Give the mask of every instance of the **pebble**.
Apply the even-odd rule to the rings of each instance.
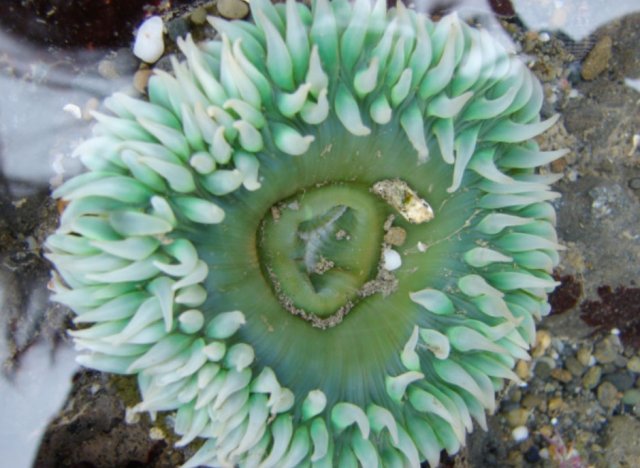
[[[555,362],[551,358],[546,359],[542,358],[536,364],[534,371],[535,375],[542,380],[546,380],[550,375],[552,370],[555,366]]]
[[[612,48],[613,42],[610,36],[606,35],[599,39],[593,48],[588,54],[583,63],[581,73],[582,78],[586,80],[593,80],[608,68],[609,63],[612,53]]]
[[[599,363],[603,364],[612,363],[616,358],[618,354],[618,350],[615,342],[617,337],[611,335],[606,337],[602,340],[596,344],[593,354],[595,358]]]
[[[544,43],[544,42],[548,42],[551,38],[549,34],[547,32],[543,32],[539,34],[539,40]]]
[[[161,57],[164,52],[164,45],[163,36],[164,24],[162,18],[158,16],[152,16],[143,22],[139,28],[136,37],[133,50],[134,55],[140,59],[148,63],[155,63]]]
[[[246,1],[240,0],[219,0],[217,3],[217,9],[221,16],[230,19],[239,19],[243,18],[248,15],[249,11],[249,7]]]
[[[133,79],[133,86],[136,90],[142,94],[146,92],[147,85],[150,78],[152,74],[152,69],[140,69],[134,74]]]
[[[640,190],[640,177],[633,177],[635,178],[631,178],[628,183],[629,188],[630,188],[635,191]]]
[[[626,368],[626,365],[628,361],[628,359],[624,356],[620,354],[618,354],[615,359],[614,361],[614,365],[615,365],[619,368]]]
[[[513,439],[517,442],[521,442],[525,440],[529,437],[529,432],[526,426],[518,426],[512,430],[512,435]]]
[[[622,371],[624,372],[617,372],[606,375],[602,377],[602,381],[612,383],[619,391],[623,392],[633,387],[635,378],[631,373]]]
[[[72,103],[68,103],[63,107],[63,111],[69,114],[76,119],[81,119],[82,117],[82,111],[78,105]]]
[[[531,446],[524,454],[524,459],[529,463],[538,463],[541,459],[540,455],[539,450],[536,446]]]
[[[523,380],[528,380],[531,374],[530,373],[530,365],[528,361],[520,360],[519,360],[516,365],[515,371],[519,378]]]
[[[385,242],[391,245],[398,246],[402,246],[406,239],[406,231],[400,227],[395,226],[390,228],[385,234],[384,239]]]
[[[592,352],[590,348],[586,347],[580,347],[577,352],[576,355],[577,360],[584,366],[589,368],[592,364]]]
[[[551,377],[561,382],[566,383],[567,383],[571,381],[573,377],[572,373],[565,369],[557,368],[553,368],[550,373]]]
[[[514,388],[510,393],[509,396],[509,401],[516,403],[520,402],[522,398],[522,392],[519,388],[515,387]]]
[[[598,386],[597,392],[597,396],[600,403],[603,407],[610,409],[614,408],[618,403],[618,390],[612,383],[608,382],[604,382]]]
[[[549,426],[548,424],[543,426],[539,429],[539,433],[543,436],[547,438],[551,438],[553,436],[554,432],[554,428],[550,425]]]
[[[622,400],[624,404],[635,406],[640,404],[640,389],[634,388],[630,388],[625,391]]]
[[[385,249],[383,253],[383,265],[385,269],[389,271],[393,271],[399,268],[402,264],[402,259],[399,253],[392,249]]]
[[[528,410],[522,408],[518,408],[507,412],[506,417],[507,422],[510,427],[514,428],[519,426],[523,426],[526,422],[528,418],[530,413]]]
[[[552,338],[551,341],[551,345],[556,352],[561,353],[563,352],[565,348],[565,344],[563,340],[558,338]]]
[[[119,78],[121,76],[117,69],[116,65],[112,60],[108,59],[102,59],[98,64],[98,72],[100,76],[106,79],[111,80]]]
[[[521,403],[524,408],[531,409],[538,407],[542,408],[546,402],[544,398],[537,394],[528,394],[523,398]]]
[[[195,25],[202,25],[206,22],[207,14],[207,10],[202,6],[200,6],[193,10],[190,15],[189,18]]]
[[[562,409],[565,404],[562,398],[560,397],[554,397],[549,400],[548,405],[548,412],[551,413],[556,413],[556,414]]]
[[[523,456],[520,450],[513,450],[508,453],[507,458],[507,462],[508,466],[522,466],[523,464]]]
[[[574,376],[578,377],[582,376],[586,369],[586,366],[581,363],[576,357],[572,356],[566,359],[565,364],[566,369]]]
[[[584,376],[582,380],[582,385],[585,389],[590,390],[596,387],[600,382],[601,377],[602,373],[602,368],[599,366],[594,366],[589,369]]]
[[[546,330],[538,330],[536,334],[536,338],[534,348],[532,351],[532,355],[534,358],[543,356],[545,352],[551,344],[551,334]]]
[[[640,357],[636,356],[633,356],[627,363],[627,369],[635,373],[640,373]]]

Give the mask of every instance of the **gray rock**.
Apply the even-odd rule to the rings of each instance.
[[[612,383],[619,391],[623,392],[633,387],[635,379],[633,375],[629,372],[621,371],[616,373],[607,374],[602,377],[602,381]]]
[[[585,389],[590,390],[596,387],[600,382],[601,377],[602,373],[602,368],[599,366],[594,366],[589,369],[584,376],[582,380],[582,384]]]
[[[608,409],[613,409],[617,405],[619,401],[617,388],[613,384],[609,382],[603,382],[598,386],[597,393],[598,400],[602,406]]]
[[[634,388],[630,388],[624,392],[622,400],[624,404],[635,406],[640,404],[640,389]]]
[[[640,373],[640,357],[638,356],[633,356],[627,363],[627,369],[635,373]]]
[[[575,357],[571,356],[565,360],[565,365],[566,369],[570,371],[573,376],[578,377],[582,376],[587,368]]]
[[[608,336],[596,344],[595,349],[593,354],[597,361],[602,364],[612,363],[618,355],[619,347],[615,341],[613,336]]]

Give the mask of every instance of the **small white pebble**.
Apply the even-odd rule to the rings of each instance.
[[[620,330],[617,328],[613,328],[610,333],[615,336],[619,336],[620,334]]]
[[[550,421],[553,426],[554,424],[554,426],[558,424],[558,419],[555,417],[550,420]]]
[[[383,265],[386,270],[391,271],[395,270],[401,266],[402,260],[400,254],[396,251],[392,249],[385,249],[383,256]]]
[[[548,42],[550,39],[550,35],[548,34],[549,33],[543,32],[539,34],[539,40],[544,43],[544,42]]]
[[[417,243],[417,248],[419,252],[426,252],[427,248],[427,247],[424,243],[420,242]]]
[[[579,97],[580,95],[579,91],[577,89],[573,89],[569,92],[568,97],[571,99]]]
[[[517,442],[521,442],[527,439],[529,435],[529,432],[526,426],[518,426],[512,430],[512,438]]]
[[[63,108],[63,111],[67,112],[75,118],[77,119],[81,119],[82,117],[82,112],[79,106],[75,104],[69,103],[70,104],[66,104]]]
[[[162,18],[158,16],[152,16],[143,22],[137,32],[133,50],[134,55],[145,62],[150,63],[154,63],[162,56],[164,49],[163,35],[164,25]]]
[[[588,367],[593,367],[596,363],[597,362],[594,356],[590,356],[589,362],[588,363]]]

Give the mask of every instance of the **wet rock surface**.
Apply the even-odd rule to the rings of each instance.
[[[165,439],[165,433],[170,433],[164,420],[153,422],[145,415],[129,423],[126,422],[126,401],[134,405],[137,392],[134,379],[110,377],[93,371],[81,371],[74,377],[74,388],[65,405],[56,419],[51,422],[43,440],[33,466],[45,468],[64,467],[110,468],[115,467],[165,467],[178,466],[185,461],[184,453],[172,449],[173,438]]]
[[[640,176],[640,153],[638,146],[640,115],[637,108],[640,92],[628,85],[628,80],[640,77],[640,52],[634,42],[640,40],[640,16],[635,15],[610,23],[597,32],[596,37],[608,37],[606,65],[587,80],[575,75],[576,65],[582,67],[602,50],[587,58],[597,40],[576,60],[577,44],[553,34],[550,41],[540,43],[539,36],[512,30],[513,34],[536,59],[533,68],[544,83],[549,113],[560,112],[563,117],[553,136],[541,142],[544,147],[568,147],[572,152],[549,168],[554,172],[562,172],[565,176],[556,186],[563,196],[556,205],[558,212],[558,230],[561,241],[567,248],[556,274],[562,284],[551,297],[552,313],[540,324],[544,344],[551,335],[551,346],[534,349],[532,363],[517,363],[516,372],[527,384],[509,387],[495,416],[490,419],[489,432],[476,431],[470,438],[467,453],[457,458],[457,466],[588,467],[640,466],[639,450],[640,416],[639,294],[636,281],[640,276],[640,194],[633,182]],[[519,442],[513,439],[513,426],[522,422],[528,430],[529,437]]]

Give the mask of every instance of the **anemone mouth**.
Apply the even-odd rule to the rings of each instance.
[[[294,466],[308,464],[350,466],[437,464],[441,448],[455,454],[476,420],[482,427],[504,379],[518,380],[511,370],[535,338],[534,319],[547,313],[546,294],[556,285],[549,274],[558,261],[550,176],[537,175],[534,168],[563,154],[541,151],[529,139],[548,128],[556,120],[539,121],[542,90],[529,71],[488,36],[449,15],[436,23],[402,6],[388,12],[384,1],[316,2],[311,10],[290,0],[283,6],[255,0],[251,8],[257,24],[211,20],[223,39],[196,46],[190,38],[179,43],[187,62],[173,61],[174,76],[158,71],[149,83],[147,103],[117,93],[106,102],[116,117],[98,114],[97,135],[76,150],[90,171],[67,182],[53,194],[69,201],[57,233],[48,238],[49,258],[56,264],[55,299],[75,309],[76,323],[91,325],[73,332],[84,365],[109,372],[137,374],[142,398],[137,411],[176,411],[175,428],[182,446],[200,437],[207,441],[186,465]]]

